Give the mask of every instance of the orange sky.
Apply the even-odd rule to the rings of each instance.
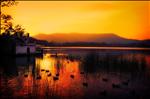
[[[43,33],[47,34],[54,33],[68,33],[72,32],[87,33],[115,33],[120,36],[128,38],[137,39],[146,39],[150,38],[150,28],[149,30],[150,24],[149,20],[150,16],[150,1],[19,1],[18,5],[13,7],[7,8],[3,8],[2,11],[4,11],[10,14],[14,17],[14,23],[23,25],[29,33],[33,36],[38,34],[39,33]]]

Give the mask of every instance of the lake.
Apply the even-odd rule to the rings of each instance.
[[[150,97],[150,48],[130,48],[124,47],[126,48],[114,47],[43,47],[44,51],[43,55],[39,56],[34,56],[26,57],[22,56],[16,57],[8,57],[4,56],[0,58],[0,99],[21,99],[19,98],[27,99],[31,98],[40,99],[113,99],[111,98],[120,99],[145,99],[146,97]]]

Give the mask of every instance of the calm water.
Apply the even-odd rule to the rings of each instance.
[[[14,57],[16,58],[8,57],[1,57],[0,66],[0,99],[6,98],[15,99],[24,98],[47,99],[104,99],[108,99],[112,98],[119,99],[145,99],[146,97],[150,97],[150,50],[146,49],[131,49],[133,48],[127,49],[111,49],[103,48],[105,49],[95,48],[60,48],[62,49],[56,48],[45,48],[43,56],[37,57],[31,56],[33,57]]]

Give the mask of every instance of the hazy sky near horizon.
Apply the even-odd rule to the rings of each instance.
[[[32,36],[36,35],[40,33],[48,34],[53,33],[69,33],[73,32],[82,33],[114,33],[120,36],[133,39],[150,39],[150,1],[16,1],[19,2],[17,6],[15,6],[7,8],[4,8],[1,10],[12,15],[14,19],[12,20],[16,24],[20,24],[24,26],[27,32],[29,32]]]

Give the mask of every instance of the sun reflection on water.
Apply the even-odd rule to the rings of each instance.
[[[43,88],[38,90],[41,92],[39,93],[41,96],[45,94],[45,92],[50,90],[50,89],[54,90],[51,92],[55,92],[55,94],[59,94],[59,96],[64,96],[69,95],[66,93],[70,93],[71,85],[73,90],[75,91],[71,94],[79,94],[77,95],[83,94],[80,91],[80,85],[79,87],[75,86],[77,83],[81,83],[80,78],[79,71],[80,73],[79,66],[79,61],[75,60],[73,61],[69,61],[71,60],[67,59],[66,55],[63,56],[63,54],[57,54],[56,56],[53,54],[46,54],[42,57],[44,58],[36,58],[36,64],[37,74],[40,74],[41,76],[41,80],[38,82],[36,83],[40,83],[39,85]],[[59,74],[58,78],[59,80],[57,81],[53,80],[53,76],[54,77],[57,75],[55,74]],[[74,75],[74,80],[71,80],[71,79],[70,75]],[[51,74],[51,76],[48,76],[48,74]]]

